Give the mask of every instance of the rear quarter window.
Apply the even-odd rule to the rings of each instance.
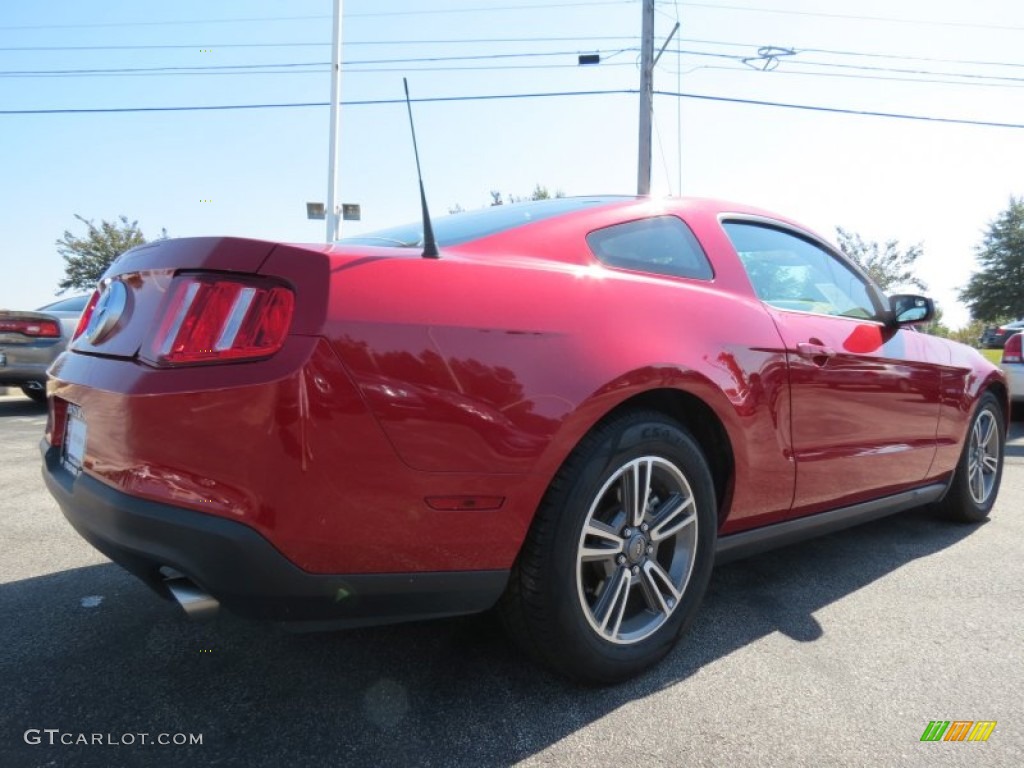
[[[674,216],[659,216],[615,225],[594,231],[587,235],[587,243],[596,258],[606,265],[629,270],[670,276],[706,280],[712,279],[714,274],[710,263],[692,231],[682,220]]]

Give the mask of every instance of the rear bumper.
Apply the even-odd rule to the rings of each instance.
[[[0,386],[19,386],[33,382],[45,383],[47,379],[47,370],[59,353],[63,350],[65,345],[62,339],[45,339],[21,344],[0,343],[0,357],[4,361],[0,367]]]
[[[75,477],[59,463],[59,450],[42,441],[44,480],[71,525],[93,546],[165,597],[169,596],[160,568],[168,567],[182,573],[218,600],[226,609],[248,618],[338,626],[359,626],[482,612],[496,603],[507,582],[508,570],[372,574],[314,574],[298,568],[256,530],[242,523],[170,505],[135,498],[110,487],[83,473]]]

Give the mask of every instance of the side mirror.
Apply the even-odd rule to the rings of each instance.
[[[923,296],[898,294],[889,297],[890,309],[890,324],[896,326],[930,322],[935,316],[934,304],[932,300]]]

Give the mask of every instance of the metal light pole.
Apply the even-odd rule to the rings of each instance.
[[[655,5],[654,0],[643,0],[642,17],[641,71],[639,119],[637,194],[643,196],[650,195],[652,148],[653,92],[654,46],[654,17]]]
[[[341,74],[342,20],[342,0],[334,0],[334,15],[333,20],[331,88],[328,184],[326,214],[326,242],[332,243],[338,236],[339,217],[336,201],[338,145],[339,133],[339,113]]]

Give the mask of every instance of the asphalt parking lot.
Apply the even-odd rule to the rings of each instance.
[[[0,766],[218,765],[595,766],[1021,766],[1024,754],[1024,423],[1013,424],[1000,498],[989,522],[975,527],[944,523],[915,511],[719,568],[695,626],[683,643],[655,671],[626,685],[605,690],[578,689],[546,675],[519,657],[490,616],[337,633],[300,635],[222,615],[208,624],[193,624],[83,542],[64,520],[40,479],[38,447],[46,412],[21,396],[0,396],[0,681]],[[985,720],[998,722],[987,743],[919,741],[931,720]],[[202,744],[174,744],[198,736]]]

